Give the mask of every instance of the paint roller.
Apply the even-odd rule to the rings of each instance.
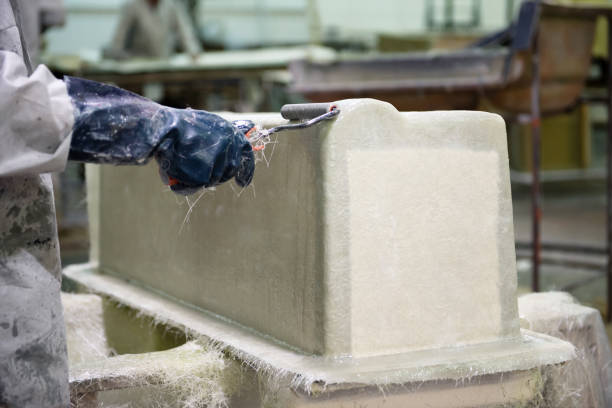
[[[330,103],[306,103],[302,104],[287,104],[283,106],[280,111],[282,117],[289,120],[307,120],[319,117],[333,111],[337,111],[337,107]]]
[[[321,122],[335,118],[340,112],[336,105],[329,103],[306,103],[304,104],[287,104],[282,107],[280,112],[282,117],[291,121],[302,121],[298,123],[290,123],[278,126],[268,129],[260,129],[256,127],[252,128],[246,135],[250,142],[254,144],[271,135],[282,131],[295,130],[307,128],[311,127]],[[253,148],[260,151],[263,145]]]

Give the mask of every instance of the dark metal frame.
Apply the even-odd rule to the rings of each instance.
[[[532,145],[533,155],[531,196],[532,207],[532,289],[536,292],[540,290],[540,269],[542,248],[555,248],[561,251],[591,253],[601,253],[602,249],[585,246],[556,245],[547,243],[542,243],[540,227],[541,219],[541,196],[539,175],[540,171],[541,148],[540,129],[541,122],[540,101],[540,80],[539,51],[536,31],[532,40],[532,76],[531,111]],[[605,98],[583,99],[587,103],[605,103],[608,109],[606,167],[606,199],[607,203],[606,222],[606,240],[605,253],[607,257],[606,275],[607,279],[607,302],[606,318],[608,322],[612,321],[612,79],[612,66],[610,62],[612,55],[612,8],[608,12],[599,8],[598,13],[605,16],[608,22],[608,56],[607,71],[604,76],[607,87],[607,94]]]
[[[610,62],[612,59],[612,14],[607,14],[608,30],[608,59],[606,80],[607,82],[607,95],[608,119],[607,128],[608,132],[607,145],[607,232],[607,241],[606,245],[608,258],[607,269],[607,315],[606,317],[608,322],[612,321],[612,63]]]
[[[541,243],[541,234],[540,230],[541,216],[541,200],[539,175],[541,142],[540,138],[541,124],[540,99],[540,78],[539,49],[537,35],[533,42],[532,63],[532,73],[533,81],[531,89],[531,117],[532,139],[533,148],[532,149],[532,183],[531,187],[532,201],[532,239],[533,243],[532,260],[532,288],[534,292],[540,291],[539,278]]]

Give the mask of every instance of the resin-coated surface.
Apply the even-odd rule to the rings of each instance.
[[[249,328],[303,352],[335,356],[371,356],[519,338],[519,329],[515,294],[516,278],[505,127],[500,116],[479,112],[400,113],[387,103],[371,100],[338,101],[341,113],[336,119],[305,131],[280,133],[275,144],[269,144],[264,151],[269,162],[258,162],[253,186],[243,191],[228,184],[191,198],[192,208],[160,185],[156,167],[101,167],[100,182],[100,222],[99,253],[100,270],[128,279]],[[278,115],[249,115],[241,117],[269,124],[283,121]]]
[[[475,345],[406,352],[394,355],[356,358],[333,358],[321,356],[306,355],[287,348],[246,328],[231,324],[217,316],[200,311],[114,277],[98,273],[96,265],[72,265],[64,270],[66,278],[77,282],[88,290],[106,296],[115,301],[140,311],[143,315],[148,316],[171,327],[184,330],[196,337],[213,340],[216,345],[247,366],[263,373],[268,378],[277,383],[276,387],[298,389],[308,392],[320,392],[326,390],[350,390],[363,385],[377,385],[417,383],[428,381],[447,380],[468,381],[491,374],[503,374],[500,380],[512,378],[507,374],[562,363],[575,358],[574,346],[564,341],[525,330],[517,338]]]

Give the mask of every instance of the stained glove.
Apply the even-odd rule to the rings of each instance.
[[[160,168],[160,174],[175,193],[190,194],[203,187],[212,187],[234,178],[238,185],[247,186],[252,180],[255,164],[252,148],[245,135],[252,123],[241,121],[234,124],[214,114],[198,110],[169,108],[125,90],[105,84],[78,78],[64,77],[75,111],[75,122],[73,128],[69,159],[88,163],[125,164],[144,164],[152,157],[156,158]]]

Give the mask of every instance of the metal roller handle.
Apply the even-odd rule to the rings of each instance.
[[[290,123],[274,127],[270,129],[258,129],[254,128],[245,135],[252,144],[266,138],[275,133],[283,131],[303,129],[313,126],[323,121],[330,120],[337,116],[341,112],[335,105],[328,103],[321,103],[319,104],[294,104],[284,105],[281,110],[281,114],[285,119],[302,120],[302,122],[296,123]]]

